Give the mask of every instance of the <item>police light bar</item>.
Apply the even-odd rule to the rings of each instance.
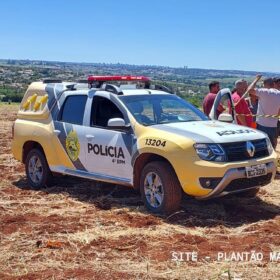
[[[88,79],[88,83],[98,82],[115,81],[130,81],[147,82],[151,80],[147,77],[143,76],[89,76]]]

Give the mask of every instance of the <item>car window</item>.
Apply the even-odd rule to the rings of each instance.
[[[94,96],[93,99],[91,115],[91,126],[96,126],[106,128],[108,124],[109,119],[114,118],[124,118],[122,113],[119,109],[113,102],[106,98],[98,96]]]
[[[134,116],[136,120],[142,124],[147,125],[155,124],[156,123],[156,119],[154,109],[153,103],[151,101],[153,100],[149,100],[141,99],[137,98],[136,100],[131,99],[128,103],[127,101],[127,106],[129,110]]]
[[[184,104],[178,100],[168,100],[165,99],[160,102],[161,113],[160,116],[160,121],[161,123],[166,122],[168,122],[172,120],[185,121],[198,121],[202,119],[191,109],[191,107],[184,106]]]
[[[68,123],[82,125],[83,123],[83,119],[86,101],[87,101],[87,96],[85,95],[73,95],[67,97],[63,105],[62,113],[61,114],[60,121]]]
[[[200,111],[193,106],[182,99],[174,95],[160,95],[152,95],[124,96],[118,97],[121,99],[138,122],[144,125],[162,124],[165,123],[179,122],[196,121],[207,120],[207,117]]]

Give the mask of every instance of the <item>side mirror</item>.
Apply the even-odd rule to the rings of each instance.
[[[224,122],[231,123],[233,122],[233,118],[232,115],[225,113],[223,113],[219,115],[218,120],[219,121]]]
[[[107,127],[115,129],[122,129],[126,130],[131,126],[127,126],[125,123],[124,119],[120,118],[113,118],[108,120]]]

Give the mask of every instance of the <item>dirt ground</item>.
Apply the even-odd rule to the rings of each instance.
[[[180,211],[168,217],[154,216],[148,213],[143,206],[139,196],[131,189],[114,185],[102,184],[70,177],[58,177],[53,187],[38,191],[31,189],[27,183],[22,164],[13,159],[11,152],[11,128],[18,108],[14,105],[0,105],[0,279],[215,279],[280,279],[280,257],[272,259],[270,255],[280,253],[280,184],[279,177],[272,183],[262,189],[257,198],[226,197],[210,201],[201,202],[185,196]],[[246,253],[249,258],[238,261],[233,257],[238,253],[244,257]],[[179,252],[184,253],[180,262]],[[192,259],[187,257],[193,252]],[[255,261],[256,253],[259,259]]]

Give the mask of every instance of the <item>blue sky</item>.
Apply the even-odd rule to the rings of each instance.
[[[69,0],[35,0],[10,0],[0,2],[0,58],[31,59],[82,62],[94,62],[160,65],[196,68],[233,69],[280,72],[280,1],[274,0],[259,1],[247,0],[222,1],[214,0],[210,1],[194,0],[144,0],[140,1],[86,0],[73,1]]]

